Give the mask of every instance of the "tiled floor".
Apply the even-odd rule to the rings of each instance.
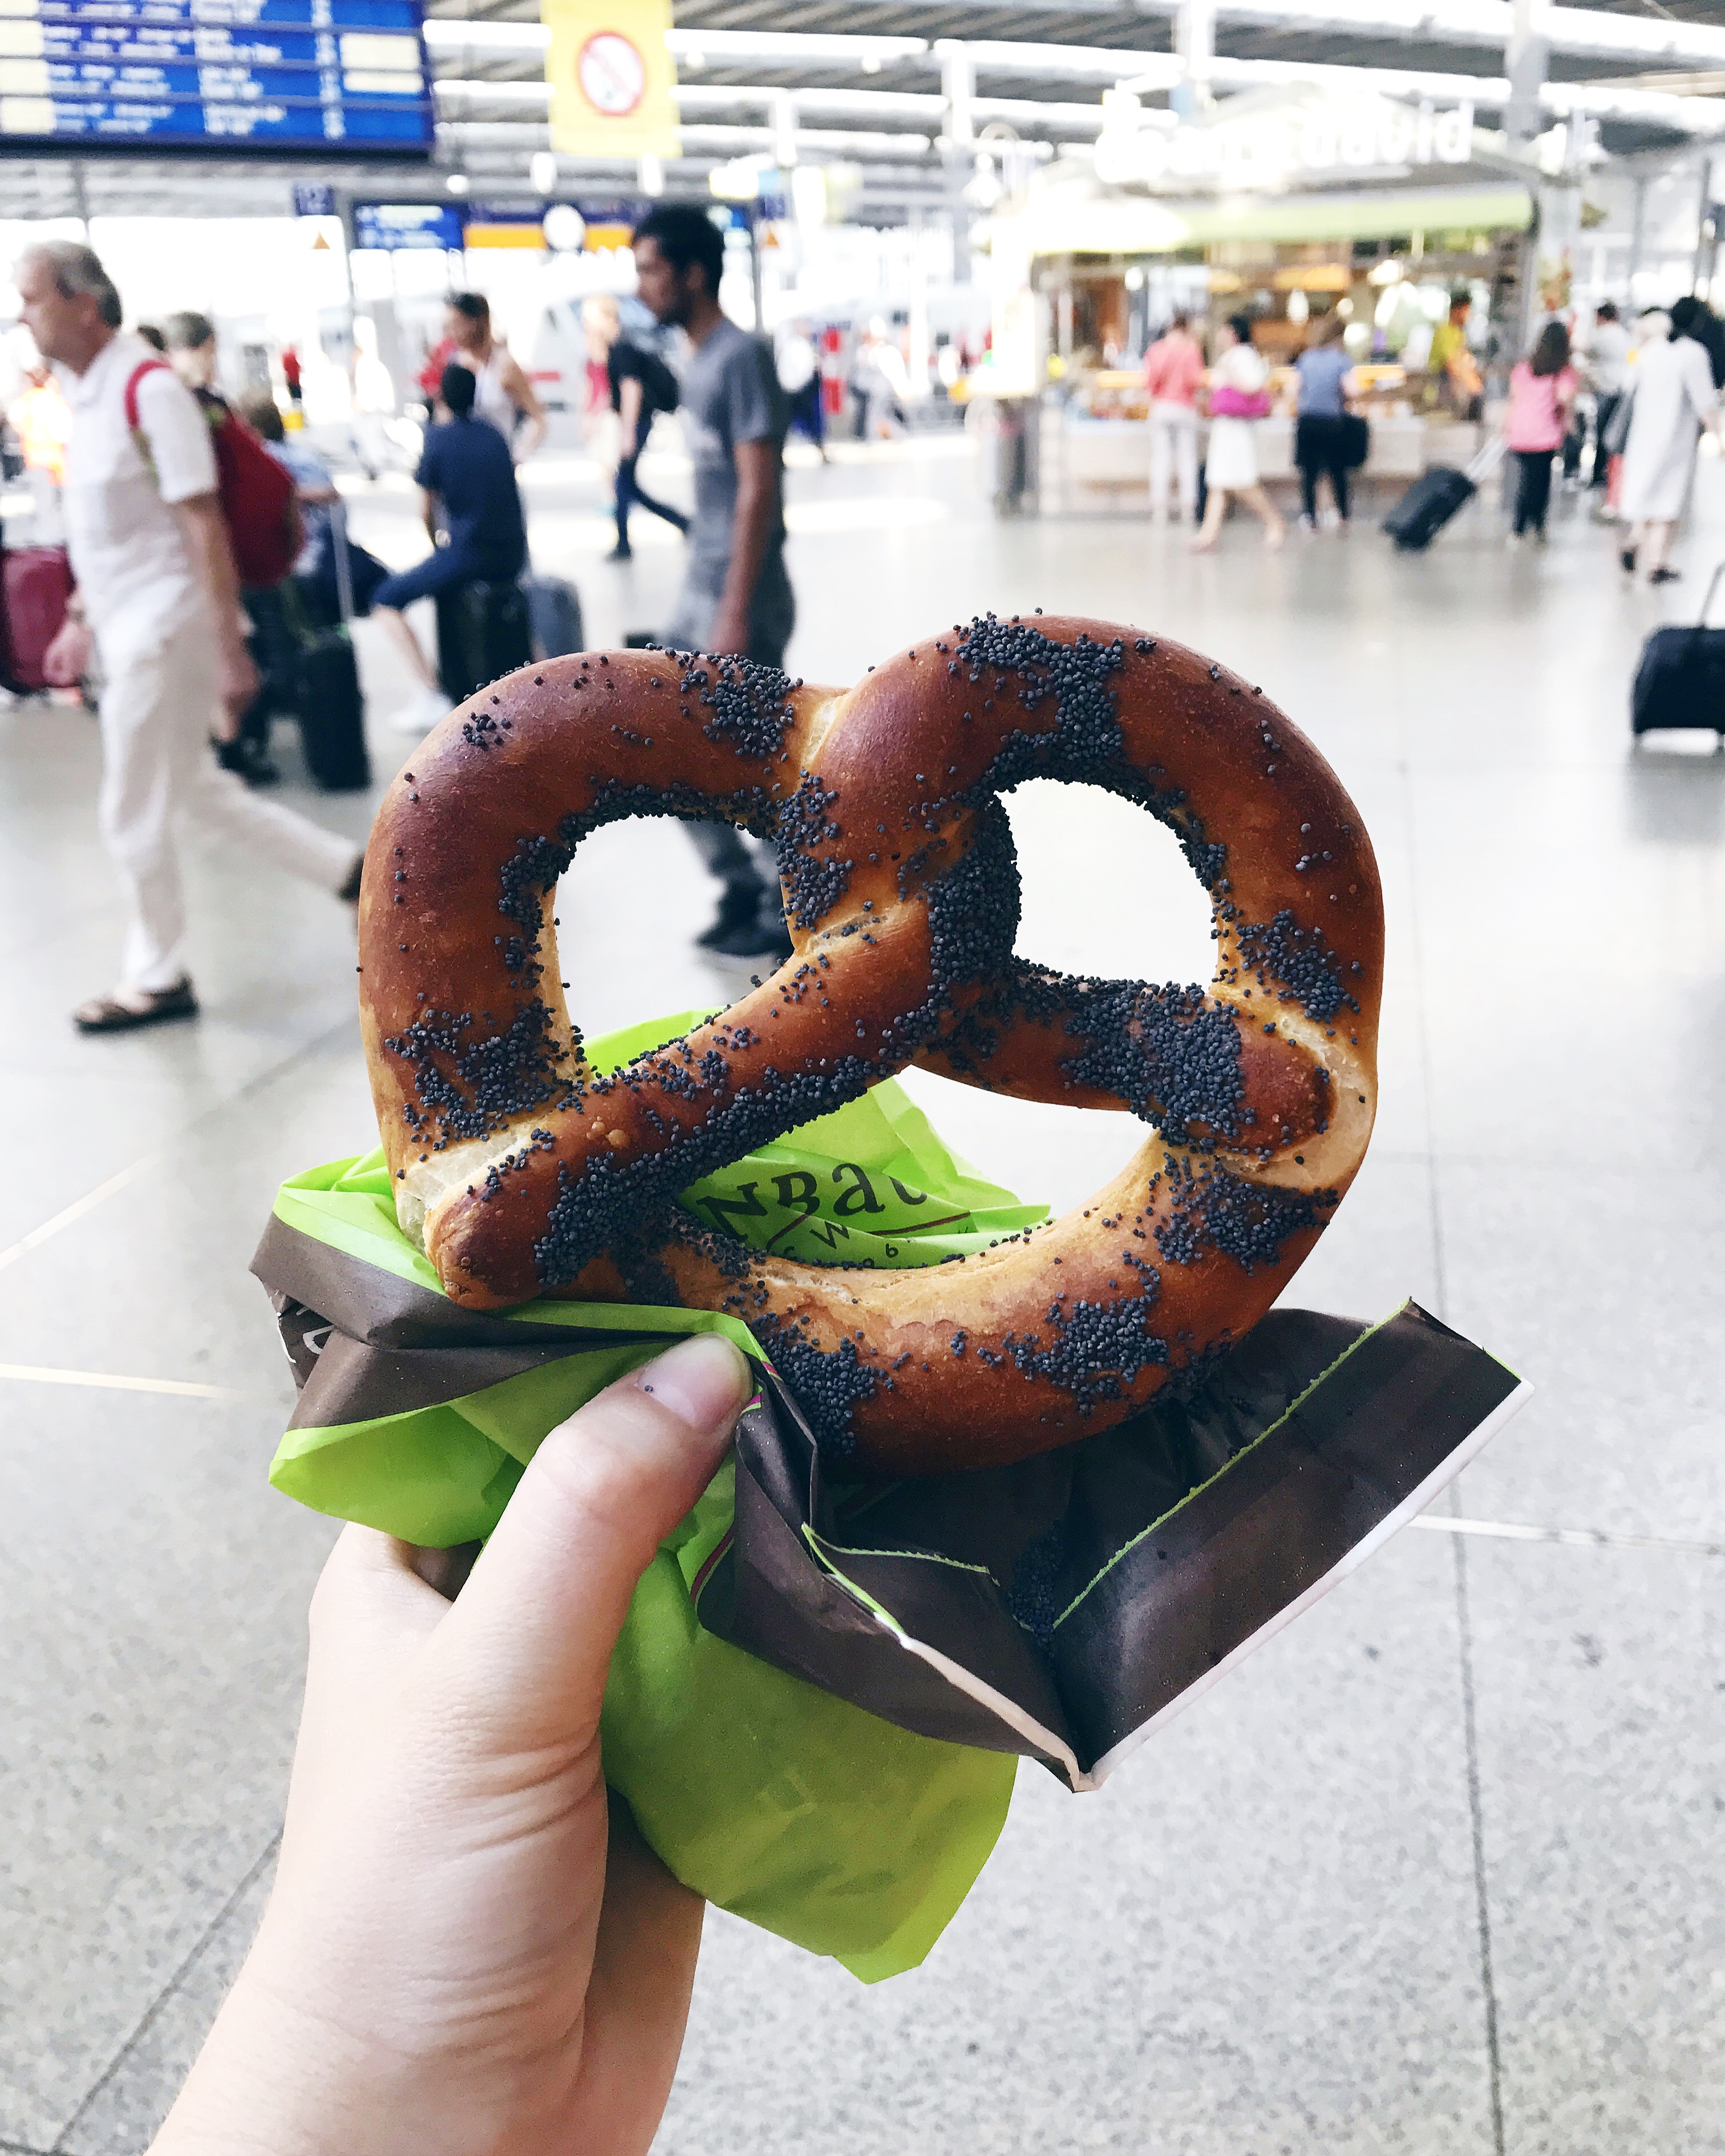
[[[843,681],[883,652],[982,608],[1080,609],[1167,630],[1261,680],[1331,755],[1365,812],[1384,868],[1391,927],[1383,1114],[1368,1164],[1295,1297],[1369,1316],[1414,1293],[1532,1378],[1538,1396],[1439,1510],[1145,1748],[1101,1795],[1079,1800],[1027,1769],[1001,1847],[926,1968],[874,1990],[728,1918],[711,1919],[687,2050],[660,2145],[680,2156],[1116,2148],[1221,2156],[1725,2151],[1725,1489],[1719,1399],[1725,1335],[1725,760],[1704,740],[1629,750],[1625,686],[1653,603],[1622,586],[1604,536],[1563,504],[1548,552],[1505,553],[1487,512],[1471,512],[1427,558],[1399,560],[1370,527],[1266,556],[1239,526],[1208,561],[1135,521],[993,522],[957,443],[870,451],[791,478],[798,671]],[[116,908],[92,828],[96,744],[82,717],[30,706],[0,713],[0,990],[10,1017],[0,1090],[18,1135],[0,1193],[0,1502],[9,1532],[0,1604],[0,2148],[95,2156],[144,2146],[243,1952],[268,1886],[295,1712],[305,1601],[331,1531],[263,1484],[290,1388],[247,1258],[280,1178],[370,1140],[342,912],[243,860],[193,856],[201,1025],[124,1043],[76,1040],[64,1011],[109,977]],[[1209,969],[1205,911],[1171,843],[1134,809],[1045,785],[1015,803],[1028,891],[1023,949],[1083,970],[1199,978]],[[686,942],[707,897],[682,834],[657,824],[606,832],[579,856],[561,902],[576,1007],[592,1029],[730,994]],[[561,451],[530,473],[536,557],[579,582],[595,644],[664,619],[678,567],[675,535],[644,518],[634,566],[614,569],[594,477]],[[1117,1119],[1022,1107],[913,1079],[954,1142],[1029,1195],[1077,1197],[1122,1157]],[[355,490],[356,530],[398,559],[416,552],[405,481]],[[1725,473],[1707,467],[1696,566],[1725,524]],[[382,717],[401,685],[367,635],[362,657]],[[313,814],[359,836],[367,804],[311,798]],[[203,1389],[117,1390],[104,1374]],[[1481,1529],[1591,1530],[1563,1542]],[[382,769],[402,745],[376,725]]]

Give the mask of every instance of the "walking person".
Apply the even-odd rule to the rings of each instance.
[[[502,434],[477,417],[475,377],[465,365],[452,361],[444,367],[438,402],[444,418],[428,429],[415,479],[421,490],[421,511],[433,551],[418,565],[386,578],[372,593],[372,613],[391,639],[417,683],[413,697],[392,723],[397,732],[423,735],[454,708],[403,610],[417,601],[476,583],[512,583],[521,576],[526,562],[526,523],[512,459]],[[439,544],[440,521],[445,543]]]
[[[304,402],[303,381],[303,367],[295,346],[290,342],[281,350],[280,365],[284,382],[291,404],[296,411],[302,411]]]
[[[775,346],[775,360],[779,382],[788,401],[788,429],[799,429],[816,449],[823,463],[830,462],[825,444],[824,386],[810,324],[801,320],[782,328]]]
[[[665,361],[635,341],[620,329],[609,344],[606,362],[609,400],[619,423],[619,459],[615,477],[614,506],[617,540],[608,559],[621,562],[633,557],[629,533],[629,509],[634,503],[685,533],[690,522],[683,512],[648,494],[638,481],[637,467],[656,416],[676,411],[680,393],[676,377]]]
[[[1596,308],[1594,327],[1582,357],[1587,383],[1594,397],[1594,454],[1589,480],[1589,490],[1604,490],[1608,485],[1609,455],[1605,445],[1613,418],[1620,407],[1625,387],[1630,340],[1615,303],[1606,300]]]
[[[1707,342],[1719,326],[1698,300],[1685,296],[1669,310],[1671,335],[1667,341],[1643,341],[1634,370],[1632,407],[1624,456],[1620,513],[1631,526],[1630,542],[1620,555],[1622,567],[1631,574],[1640,567],[1653,584],[1676,581],[1680,573],[1669,567],[1668,555],[1692,481],[1701,433],[1717,418],[1719,387]]]
[[[284,611],[281,586],[302,549],[306,531],[295,488],[277,487],[281,535],[287,542],[275,548],[274,576],[266,576],[258,563],[247,573],[249,528],[241,530],[223,462],[233,458],[236,445],[235,414],[228,400],[215,387],[219,363],[215,327],[208,317],[193,310],[172,313],[161,324],[164,352],[175,372],[196,399],[212,434],[223,505],[241,581],[241,607],[250,624],[249,649],[263,676],[264,688],[242,718],[234,737],[216,743],[218,762],[251,786],[274,784],[280,776],[267,748],[278,685],[291,675],[294,637]]]
[[[1253,344],[1251,319],[1242,312],[1229,318],[1221,330],[1222,350],[1210,373],[1209,406],[1211,425],[1205,467],[1208,498],[1203,525],[1193,551],[1209,552],[1216,544],[1230,495],[1245,502],[1264,522],[1266,547],[1279,550],[1285,537],[1285,523],[1260,484],[1255,438],[1255,425],[1269,413],[1268,367]]]
[[[1298,393],[1295,455],[1301,478],[1303,530],[1312,534],[1317,531],[1317,483],[1321,475],[1328,478],[1338,527],[1345,531],[1350,516],[1348,414],[1353,370],[1342,343],[1347,325],[1338,312],[1332,311],[1321,321],[1313,342],[1300,353],[1295,363]]]
[[[1545,543],[1553,457],[1562,449],[1571,425],[1579,382],[1571,363],[1568,332],[1561,321],[1553,320],[1541,331],[1530,354],[1512,368],[1505,432],[1506,446],[1517,460],[1517,481],[1513,523],[1508,542],[1513,547],[1531,532],[1539,543]]]
[[[446,329],[454,347],[452,355],[472,372],[475,384],[474,415],[494,427],[507,443],[516,462],[526,460],[543,444],[548,426],[544,408],[522,367],[494,332],[489,301],[480,294],[465,292],[452,296],[446,310]]]
[[[889,339],[885,319],[872,316],[853,357],[849,384],[855,403],[855,439],[889,438],[895,426],[906,424],[905,404],[909,394],[908,379],[901,354]]]
[[[1149,395],[1152,461],[1151,516],[1157,523],[1167,518],[1171,475],[1177,485],[1179,520],[1195,523],[1198,511],[1198,434],[1197,398],[1205,371],[1202,347],[1191,332],[1188,315],[1179,312],[1145,354],[1143,381]]]
[[[74,417],[64,490],[68,543],[79,586],[73,612],[48,654],[51,677],[75,680],[85,669],[92,634],[105,675],[100,711],[104,762],[100,814],[103,839],[121,875],[131,914],[118,986],[78,1006],[74,1022],[86,1034],[110,1034],[195,1016],[198,1007],[187,963],[185,903],[172,829],[177,811],[350,903],[357,901],[362,855],[351,842],[250,793],[210,754],[210,728],[229,738],[258,690],[209,428],[193,397],[143,340],[121,332],[121,298],[96,254],[85,245],[55,241],[28,249],[14,269],[22,317],[44,357],[65,370]]]
[[[796,613],[784,562],[782,469],[786,405],[769,349],[729,321],[716,304],[725,243],[706,213],[691,205],[664,204],[652,210],[635,231],[634,246],[639,297],[661,323],[682,327],[694,350],[680,384],[683,429],[694,466],[694,501],[684,581],[665,640],[675,647],[715,654],[739,654],[774,670],[781,667]],[[726,824],[701,823],[690,825],[691,837],[724,888],[716,917],[699,940],[706,947],[735,957],[776,957],[788,950],[773,857]]]

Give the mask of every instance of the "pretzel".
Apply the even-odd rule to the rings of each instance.
[[[921,1474],[1014,1460],[1123,1419],[1178,1371],[1240,1337],[1272,1302],[1312,1247],[1361,1163],[1373,1125],[1383,928],[1378,871],[1358,814],[1318,752],[1259,690],[1179,645],[1091,620],[988,617],[914,646],[844,691],[814,687],[742,660],[652,652],[578,655],[518,672],[472,698],[430,736],[383,799],[367,854],[361,903],[361,1004],[366,1057],[400,1214],[455,1302],[481,1310],[554,1293],[728,1310],[747,1319],[798,1394],[829,1460],[852,1469]],[[966,1258],[906,1270],[817,1266],[758,1252],[697,1222],[675,1201],[688,1184],[912,1063],[1019,1097],[1128,1110],[1155,1127],[1142,1149],[1086,1207]],[[559,988],[552,895],[577,844],[603,822],[660,812],[727,819],[776,843],[793,957],[716,1019],[606,1077],[585,1064]],[[1014,957],[1019,877],[1001,793],[1031,776],[1093,783],[1144,805],[1173,829],[1212,900],[1218,963],[1209,989],[1066,978]],[[1099,907],[1133,902],[1129,864],[1096,883]]]

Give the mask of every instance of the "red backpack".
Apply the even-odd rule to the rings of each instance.
[[[202,408],[209,419],[218,470],[218,496],[230,535],[239,582],[244,587],[268,587],[281,583],[290,572],[304,542],[295,480],[270,454],[258,434],[226,405],[217,401]],[[170,371],[163,360],[141,362],[130,377],[125,390],[125,414],[129,430],[139,434],[138,391],[141,379],[152,371]]]

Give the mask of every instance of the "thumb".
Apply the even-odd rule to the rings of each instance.
[[[488,1751],[586,1743],[597,1727],[609,1662],[632,1594],[662,1540],[690,1509],[716,1471],[752,1384],[752,1365],[722,1334],[691,1336],[603,1391],[544,1439],[460,1594],[429,1645],[431,1667],[470,1742]]]

